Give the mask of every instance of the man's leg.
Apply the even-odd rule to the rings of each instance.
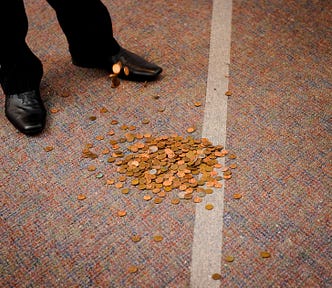
[[[0,0],[0,37],[1,41],[0,48],[0,82],[3,90],[6,96],[5,111],[7,117],[12,124],[20,131],[26,134],[35,134],[41,132],[45,124],[46,111],[39,95],[39,87],[43,72],[42,63],[31,51],[25,41],[28,29],[28,22],[24,7],[23,0]]]
[[[121,71],[120,77],[130,80],[151,80],[161,73],[162,69],[156,65],[148,62],[142,58],[122,48],[113,37],[112,21],[108,11],[104,4],[99,0],[47,0],[50,5],[55,9],[59,23],[66,36],[69,46],[69,50],[71,54],[74,64],[80,66],[84,67],[103,68],[111,71],[113,64],[119,61],[124,65],[128,67],[130,72],[128,77]]]
[[[114,55],[119,52],[120,47],[114,38],[111,19],[107,9],[99,0],[46,0],[56,12],[59,23],[67,39],[69,46],[69,50],[72,56],[76,58],[83,59],[97,58],[110,53]]]

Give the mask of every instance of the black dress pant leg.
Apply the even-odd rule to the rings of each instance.
[[[42,77],[43,71],[42,65],[40,61],[33,53],[28,46],[25,40],[28,29],[28,20],[25,11],[23,0],[1,0],[0,3],[0,82],[4,92],[6,95],[10,95],[36,89],[39,89],[40,82]]]
[[[69,50],[73,58],[85,60],[98,60],[98,58],[105,59],[105,56],[113,55],[119,52],[120,48],[113,36],[112,21],[106,6],[99,0],[47,0],[56,12],[59,23],[67,39],[69,46]]]

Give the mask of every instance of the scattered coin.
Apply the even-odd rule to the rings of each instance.
[[[118,75],[111,74],[110,79],[111,77],[111,88],[116,88],[120,85],[120,81],[118,77],[116,76]]]
[[[153,240],[156,242],[161,242],[163,240],[163,236],[159,235],[155,235],[154,237],[153,235]]]
[[[212,275],[212,279],[215,280],[220,280],[222,278],[220,274],[219,273],[215,273]]]
[[[193,202],[196,203],[201,203],[202,202],[202,198],[201,198],[197,196],[193,198]]]
[[[130,188],[126,188],[122,189],[121,193],[124,194],[128,194],[130,190],[128,189]]]
[[[117,212],[117,214],[119,217],[123,217],[127,215],[127,212],[123,210],[121,210]]]
[[[142,121],[143,124],[147,124],[150,123],[150,120],[146,118],[145,117]]]
[[[95,171],[96,170],[96,166],[92,165],[89,165],[88,167],[88,171]]]
[[[195,103],[194,101],[194,106],[197,107],[203,106],[202,105],[202,103],[198,101],[196,101]]]
[[[229,156],[229,159],[235,159],[238,157],[234,154],[229,154],[228,158]]]
[[[152,198],[152,196],[148,195],[144,195],[143,198],[145,201],[150,201]]]
[[[51,152],[54,148],[53,146],[47,146],[43,148],[45,149],[44,150],[47,152]]]
[[[234,261],[234,257],[230,255],[226,255],[228,256],[225,256],[225,261],[228,262],[233,262]]]
[[[94,121],[98,118],[95,116],[91,116],[90,115],[89,120]]]
[[[104,136],[100,135],[97,135],[96,137],[96,141],[97,140],[99,141],[104,140]]]
[[[233,196],[234,199],[241,199],[242,198],[242,194],[238,193],[234,193]]]
[[[121,72],[122,66],[121,62],[120,61],[116,63],[112,66],[112,70],[114,74],[119,74]]]
[[[154,203],[157,204],[158,204],[162,203],[163,199],[158,197],[154,199]]]
[[[138,267],[136,266],[131,266],[128,268],[128,272],[131,273],[136,273],[138,271]]]
[[[192,133],[196,131],[196,128],[194,127],[189,127],[188,129],[187,127],[187,132],[190,133]]]
[[[107,185],[113,185],[115,182],[115,180],[113,179],[107,179],[106,182]]]
[[[237,168],[237,164],[233,163],[229,165],[229,168],[232,169],[236,169]]]
[[[123,70],[124,70],[124,74],[127,76],[129,76],[130,72],[128,67],[126,65]]]
[[[212,210],[214,208],[213,204],[206,204],[205,208],[208,210]]]
[[[260,251],[260,256],[263,258],[270,258],[271,256],[271,254],[270,253],[266,251],[262,251],[261,253]]]
[[[123,186],[124,184],[120,182],[119,182],[115,184],[115,187],[119,189],[123,188]]]
[[[176,205],[180,203],[180,199],[178,198],[173,198],[171,201],[172,204]]]
[[[139,242],[141,239],[142,238],[138,235],[133,235],[131,238],[133,242]]]
[[[52,114],[58,113],[60,110],[59,108],[51,108],[50,111]]]
[[[100,110],[101,113],[107,113],[108,111],[108,109],[104,107],[103,106]]]
[[[87,197],[83,194],[79,194],[77,197],[78,200],[85,200],[86,198]]]
[[[225,95],[228,96],[232,96],[232,92],[228,90],[228,91],[225,92]]]

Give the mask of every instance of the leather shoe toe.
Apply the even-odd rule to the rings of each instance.
[[[46,120],[46,110],[42,101],[38,90],[34,90],[10,95],[6,95],[5,106],[5,112],[6,116],[11,123],[21,132],[27,135],[34,135],[40,133],[44,129]]]
[[[112,65],[120,61],[123,67],[128,67],[129,72],[126,76],[122,69],[119,77],[123,79],[137,81],[147,81],[155,79],[162,71],[162,68],[158,66],[153,63],[147,61],[141,57],[123,48],[121,48],[118,54],[112,56],[110,61]]]
[[[122,69],[119,75],[120,78],[133,81],[148,81],[153,80],[162,72],[162,68],[153,63],[149,62],[141,57],[121,47],[118,53],[114,55],[103,57],[105,56],[95,55],[90,58],[83,57],[79,57],[76,55],[72,55],[72,61],[74,65],[87,68],[96,68],[105,69],[112,73],[112,68],[115,63],[121,62],[122,67],[128,67],[129,73],[127,76]]]

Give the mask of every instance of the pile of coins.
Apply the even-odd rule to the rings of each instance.
[[[177,191],[177,196],[172,198],[171,203],[176,204],[180,203],[180,200],[191,200],[195,203],[200,203],[205,195],[213,193],[213,188],[221,188],[223,179],[229,180],[232,176],[232,172],[236,167],[235,163],[228,166],[223,165],[218,162],[218,158],[227,156],[231,159],[235,159],[237,155],[229,153],[222,145],[213,145],[207,138],[195,139],[190,136],[185,137],[177,135],[163,136],[154,137],[149,133],[144,134],[134,133],[135,127],[121,127],[125,132],[119,139],[109,139],[109,145],[102,150],[102,154],[108,155],[107,162],[115,165],[118,175],[117,179],[107,179],[105,184],[112,185],[118,189],[122,189],[124,195],[129,193],[129,188],[125,188],[125,185],[129,185],[134,189],[144,193],[142,198],[146,201],[152,200],[157,204],[161,203],[172,191]],[[99,156],[90,149],[94,146],[90,144],[83,149],[82,157],[86,158],[95,159]],[[88,171],[95,171],[97,168],[92,165],[88,166]],[[102,141],[106,137],[97,135],[96,140]],[[115,133],[113,130],[107,134],[114,137]],[[115,120],[112,125],[119,124]]]

